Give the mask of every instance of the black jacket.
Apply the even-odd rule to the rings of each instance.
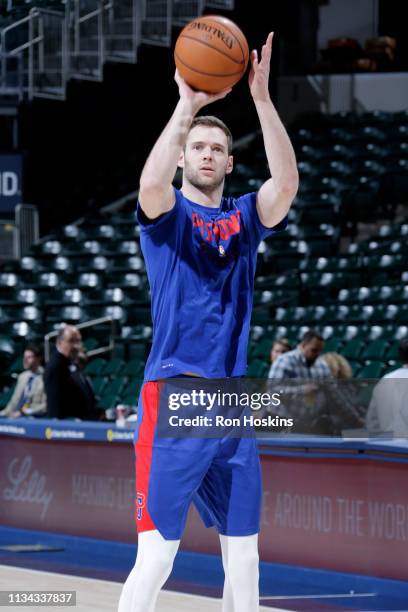
[[[97,412],[95,408],[95,398],[91,387],[88,382],[84,383],[84,379],[80,376],[78,372],[71,372],[71,361],[56,350],[51,357],[45,368],[44,375],[44,384],[47,397],[47,417],[60,419],[71,418],[77,418],[85,420],[95,420],[97,417]]]

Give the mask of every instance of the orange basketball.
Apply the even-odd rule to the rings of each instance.
[[[174,56],[177,69],[186,82],[194,89],[211,93],[216,93],[233,86],[240,80],[247,68],[249,57],[249,50],[245,36],[235,23],[222,16],[213,15],[199,17],[187,24],[178,36],[175,47]]]

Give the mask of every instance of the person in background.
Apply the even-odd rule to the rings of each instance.
[[[23,356],[23,364],[24,370],[18,377],[16,386],[13,395],[4,410],[0,412],[0,416],[7,416],[11,418],[15,418],[23,416],[43,416],[46,412],[46,396],[44,388],[43,373],[44,371],[41,365],[42,357],[40,348],[34,345],[28,345],[25,350]]]
[[[280,416],[291,416],[294,420],[294,430],[304,434],[314,432],[314,424],[318,414],[318,402],[319,380],[332,377],[327,363],[320,356],[324,347],[324,340],[320,334],[313,330],[308,330],[303,336],[297,347],[280,355],[272,364],[268,377],[270,384],[274,385],[276,381],[285,381],[279,385],[282,394],[280,412]]]
[[[313,330],[308,330],[303,336],[300,343],[295,349],[285,352],[274,360],[270,369],[268,377],[276,379],[290,379],[294,378],[305,379],[315,379],[326,378],[331,376],[330,370],[326,362],[319,357],[323,350],[324,346],[324,340],[319,333]]]
[[[75,363],[82,348],[81,335],[77,327],[70,325],[64,325],[60,328],[56,341],[56,348],[45,368],[44,377],[44,383],[47,396],[47,417],[52,418],[64,419],[69,418],[88,419],[93,407],[87,393],[72,377],[72,373],[75,369]]]
[[[87,420],[104,420],[104,412],[97,409],[97,402],[91,382],[84,371],[89,360],[85,349],[82,345],[74,362],[74,368],[71,369],[71,376],[73,380],[78,387],[81,394],[87,396],[87,405],[86,409],[87,415]]]
[[[287,338],[279,338],[274,340],[271,348],[270,357],[271,367],[278,357],[283,354],[291,350],[291,346]]]
[[[322,357],[330,369],[333,380],[328,382],[324,387],[324,400],[319,421],[322,429],[326,433],[332,435],[341,435],[342,429],[360,428],[364,426],[364,419],[365,409],[360,400],[358,393],[359,389],[355,382],[352,381],[353,374],[352,369],[349,363],[341,354],[334,352],[324,353]]]
[[[384,376],[378,383],[374,389],[365,420],[367,430],[372,433],[386,433],[390,434],[394,437],[408,437],[408,337],[400,341],[399,350],[399,354],[402,366]]]

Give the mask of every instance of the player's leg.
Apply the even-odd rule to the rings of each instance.
[[[229,576],[228,565],[229,556],[228,555],[228,546],[227,537],[220,535],[220,539],[222,556],[222,560],[224,572],[224,582],[222,604],[222,612],[234,612],[233,595]]]
[[[197,493],[196,506],[207,526],[206,515],[212,516],[212,523],[219,530],[225,575],[223,612],[253,612],[259,609],[259,567],[258,546],[262,493],[261,470],[256,440],[252,438],[225,438],[221,442],[217,453]]]
[[[119,603],[118,612],[154,612],[159,592],[171,573],[173,562],[179,546],[180,540],[165,540],[157,530],[141,532],[138,537],[138,550],[136,562],[123,587]]]
[[[143,386],[139,400],[137,428],[135,432],[136,482],[135,516],[139,540],[138,556],[134,567],[124,586],[119,608],[119,612],[152,612],[159,592],[170,573],[172,566],[187,519],[188,509],[195,492],[208,468],[213,456],[207,457],[209,443],[214,442],[205,439],[173,438],[163,436],[166,414],[159,420],[160,400],[164,406],[168,405],[166,401],[167,386],[178,389],[178,383],[163,385],[153,382],[147,382]]]
[[[258,534],[247,536],[228,536],[220,535],[222,553],[225,576],[222,612],[256,612],[259,608],[259,566],[258,543]]]

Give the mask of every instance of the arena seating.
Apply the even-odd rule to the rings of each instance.
[[[266,240],[260,245],[249,350],[249,372],[253,377],[267,374],[270,344],[275,337],[286,335],[294,344],[308,327],[318,328],[327,341],[325,350],[337,350],[349,359],[356,377],[378,377],[397,365],[397,341],[408,334],[408,275],[407,252],[408,220],[400,221],[404,206],[408,201],[408,113],[343,114],[327,117],[307,117],[292,127],[291,134],[298,157],[302,184],[290,213],[288,230]],[[76,323],[108,315],[117,322],[114,355],[95,359],[88,364],[87,373],[92,379],[101,407],[109,408],[119,401],[134,402],[151,340],[150,297],[133,209],[85,218],[41,239],[20,261],[9,261],[0,268],[0,318],[3,330],[0,336],[0,390],[0,409],[4,406],[11,392],[13,376],[21,367],[21,352],[26,341],[42,342],[45,334],[55,329],[62,321]],[[261,144],[255,140],[251,147],[237,153],[238,163],[228,188],[230,194],[258,188],[268,174]],[[84,336],[89,348],[100,342],[100,337]],[[366,239],[361,239],[360,228],[365,227]]]

